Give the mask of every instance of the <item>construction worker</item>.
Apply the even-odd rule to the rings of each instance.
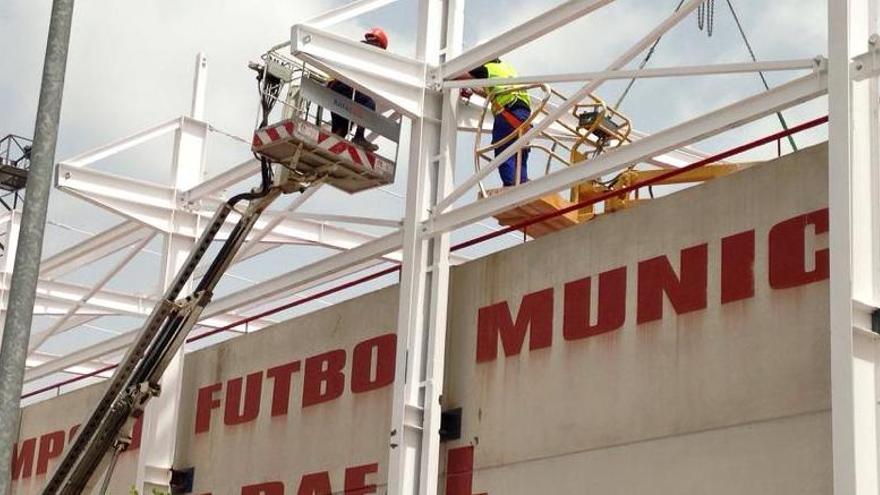
[[[510,86],[495,86],[470,90],[465,88],[461,92],[463,98],[470,98],[472,91],[490,100],[494,117],[492,144],[498,143],[516,131],[531,115],[531,98],[526,90],[509,90]],[[529,151],[529,147],[523,147],[520,152],[508,158],[498,169],[504,186],[509,187],[528,181],[527,166]],[[461,76],[457,79],[483,79],[516,77],[517,73],[511,64],[495,59],[472,70],[466,75]],[[517,140],[513,138],[494,149],[494,153],[496,157]],[[519,159],[521,164],[519,180],[517,182],[516,164]]]
[[[376,107],[374,100],[368,96],[355,90],[343,82],[337,80],[333,80],[328,83],[328,88],[364,106],[374,111]],[[373,28],[365,33],[364,38],[362,42],[383,49],[387,49],[388,45],[388,35],[380,28]],[[332,132],[337,135],[344,138],[347,136],[350,129],[350,122],[347,118],[331,112],[331,124]],[[370,151],[376,151],[379,147],[365,138],[365,129],[361,126],[357,126],[352,142],[353,143]]]

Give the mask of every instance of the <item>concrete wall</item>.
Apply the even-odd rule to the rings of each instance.
[[[313,493],[300,490],[301,484],[323,490],[329,487],[335,493],[364,486],[384,484],[392,389],[397,298],[396,287],[358,298],[278,325],[255,334],[188,355],[185,364],[184,397],[176,465],[180,467],[195,466],[196,493],[274,495],[281,493]]]
[[[52,473],[64,449],[74,437],[76,428],[90,413],[103,393],[104,384],[97,384],[74,391],[49,400],[26,407],[22,412],[19,441],[16,445],[13,461],[13,476],[12,495],[25,495],[38,494]],[[140,439],[140,429],[136,428],[132,449],[122,454],[119,459],[108,493],[116,495],[127,495],[135,480]]]
[[[446,406],[464,408],[464,438],[452,447],[472,445],[475,459],[473,493],[534,494],[552,488],[554,493],[608,493],[725,494],[758,493],[823,494],[831,492],[827,279],[779,290],[769,287],[768,239],[771,228],[798,215],[820,211],[826,206],[825,147],[819,147],[575,228],[469,264],[453,274]],[[562,332],[565,316],[572,320],[590,302],[581,298],[564,311],[566,283],[592,276],[594,314],[597,275],[622,267],[626,268],[625,321],[602,335],[567,341]],[[650,276],[640,273],[641,263],[664,255],[680,275],[680,250],[707,244],[708,286],[704,309],[693,293],[683,298],[680,316],[664,296],[661,319],[639,324],[637,318],[650,318],[651,298],[638,292],[649,290]],[[535,309],[529,335],[518,353],[496,348],[497,357],[479,362],[480,313],[507,302],[511,321],[526,317],[524,295],[552,289],[552,339],[530,340],[548,319]],[[722,304],[722,238],[755,230],[754,296]],[[812,254],[827,245],[826,235],[813,236],[807,227],[807,265],[817,263]],[[728,241],[728,267],[743,271],[737,256],[747,252],[744,242]],[[728,297],[736,291],[727,270]],[[690,250],[690,263],[705,266]]]
[[[445,495],[532,495],[536,493],[767,494],[825,494],[831,492],[831,454],[828,329],[826,150],[818,147],[455,268],[451,286],[445,408],[463,408],[463,437],[446,445],[442,485]],[[392,287],[187,355],[176,468],[195,466],[196,494],[285,495],[307,493],[384,493],[394,358],[397,293]],[[88,391],[35,405],[25,411],[24,436],[51,432],[60,410],[85,414]]]

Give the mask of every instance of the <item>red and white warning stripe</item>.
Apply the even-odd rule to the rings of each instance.
[[[259,148],[267,144],[287,139],[293,136],[295,128],[294,123],[289,121],[277,125],[264,128],[256,131],[253,138],[252,147],[255,149]]]
[[[393,164],[372,152],[367,151],[334,134],[326,132],[313,125],[301,122],[287,121],[258,130],[254,134],[252,145],[254,150],[258,151],[264,147],[273,143],[293,138],[304,141],[331,154],[336,155],[354,164],[359,168],[366,169],[383,176],[389,175],[393,177],[394,171]]]

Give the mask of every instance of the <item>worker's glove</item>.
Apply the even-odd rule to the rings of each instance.
[[[468,88],[461,88],[460,91],[460,97],[464,99],[470,99],[470,98],[474,93],[472,89]]]

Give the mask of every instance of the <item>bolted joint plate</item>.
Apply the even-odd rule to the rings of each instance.
[[[868,41],[868,51],[853,58],[850,68],[851,78],[856,81],[861,81],[866,79],[880,76],[880,35],[875,33],[871,35]]]

